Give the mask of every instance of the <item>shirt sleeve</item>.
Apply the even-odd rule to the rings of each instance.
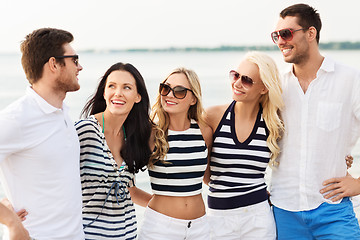
[[[357,71],[356,75],[355,76],[353,90],[352,94],[352,98],[354,113],[357,119],[360,121],[360,71]]]
[[[22,144],[21,129],[18,123],[14,118],[9,115],[4,113],[0,113],[0,124],[1,128],[0,141],[0,162],[1,162],[7,158],[12,154],[22,149],[23,148]]]

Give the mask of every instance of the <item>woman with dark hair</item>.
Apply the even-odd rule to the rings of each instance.
[[[134,174],[145,167],[151,157],[153,147],[159,145],[153,139],[152,131],[155,127],[149,117],[150,103],[144,80],[138,70],[131,64],[116,63],[108,69],[100,81],[95,94],[86,104],[82,112],[83,119],[75,124],[79,138],[81,150],[80,159],[80,165],[83,200],[83,223],[86,239],[106,239],[110,237],[120,239],[136,239],[136,233],[137,227],[135,211],[133,202],[145,207],[152,196],[136,187]]]

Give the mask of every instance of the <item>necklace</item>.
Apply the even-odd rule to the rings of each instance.
[[[105,123],[104,118],[104,111],[102,114],[102,133],[104,133],[105,126],[104,121]],[[124,136],[124,140],[126,141],[127,137],[126,139],[126,134],[124,125],[122,125],[122,128]]]

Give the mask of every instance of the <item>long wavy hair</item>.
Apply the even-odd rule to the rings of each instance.
[[[168,151],[169,146],[167,140],[168,126],[169,128],[170,121],[168,113],[165,111],[161,104],[161,96],[159,92],[156,101],[152,108],[151,120],[156,121],[159,129],[161,129],[155,133],[156,138],[163,142],[161,149],[156,149],[157,153],[155,155],[160,157],[151,159],[153,160],[149,162],[149,167],[152,167],[155,162],[159,160],[163,160],[164,157]],[[170,76],[174,74],[184,74],[186,77],[190,85],[190,89],[192,90],[193,94],[196,99],[196,103],[189,108],[188,113],[188,118],[189,120],[193,119],[200,124],[205,124],[204,115],[203,117],[204,111],[202,103],[202,96],[200,82],[198,77],[196,73],[192,70],[181,67],[173,70],[165,79],[162,83],[165,83]]]
[[[119,62],[111,66],[100,80],[96,91],[85,105],[81,113],[81,117],[86,117],[105,111],[106,107],[106,103],[103,96],[107,79],[110,74],[114,71],[125,71],[130,73],[134,78],[136,83],[137,91],[141,96],[141,100],[139,103],[135,103],[128,116],[123,124],[125,128],[126,136],[126,140],[121,149],[120,153],[127,165],[130,172],[136,173],[140,170],[144,170],[143,168],[147,165],[152,153],[149,145],[149,141],[154,125],[150,119],[149,115],[150,107],[150,102],[144,79],[138,70],[132,65],[128,63],[123,63]]]
[[[269,131],[269,135],[267,139],[267,145],[271,152],[271,157],[269,163],[270,167],[276,167],[279,163],[277,159],[280,152],[280,148],[278,142],[281,138],[284,131],[284,126],[283,122],[281,118],[280,111],[283,108],[284,104],[282,97],[282,93],[281,82],[279,72],[276,64],[272,58],[267,55],[263,53],[254,51],[255,52],[250,52],[245,55],[244,59],[257,65],[259,69],[260,77],[263,83],[268,90],[266,94],[262,95],[260,99],[260,103],[263,109],[263,117],[265,121],[267,127]]]

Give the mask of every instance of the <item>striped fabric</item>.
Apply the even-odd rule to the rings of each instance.
[[[221,210],[234,209],[262,202],[268,198],[267,194],[265,181],[264,177],[266,168],[270,159],[270,151],[267,146],[266,140],[268,135],[268,131],[262,116],[262,109],[259,110],[253,130],[247,140],[242,143],[237,140],[235,129],[235,116],[234,107],[236,102],[234,101],[226,111],[213,136],[214,140],[211,156],[211,164],[210,162],[211,176],[209,186],[208,205],[210,209]]]
[[[101,128],[94,116],[90,116],[89,118],[78,121],[75,125],[80,141],[80,167],[82,188],[83,200],[83,222],[85,235],[86,239],[136,239],[137,224],[134,206],[127,188],[134,186],[134,175],[128,172],[126,165],[120,171],[106,143],[104,135],[101,131]]]
[[[203,176],[207,165],[207,148],[199,127],[195,120],[192,120],[190,128],[184,131],[176,131],[168,130],[168,136],[169,150],[165,159],[165,162],[161,161],[156,162],[153,168],[149,169],[149,173],[152,190],[154,194],[170,196],[193,196],[201,193]]]

